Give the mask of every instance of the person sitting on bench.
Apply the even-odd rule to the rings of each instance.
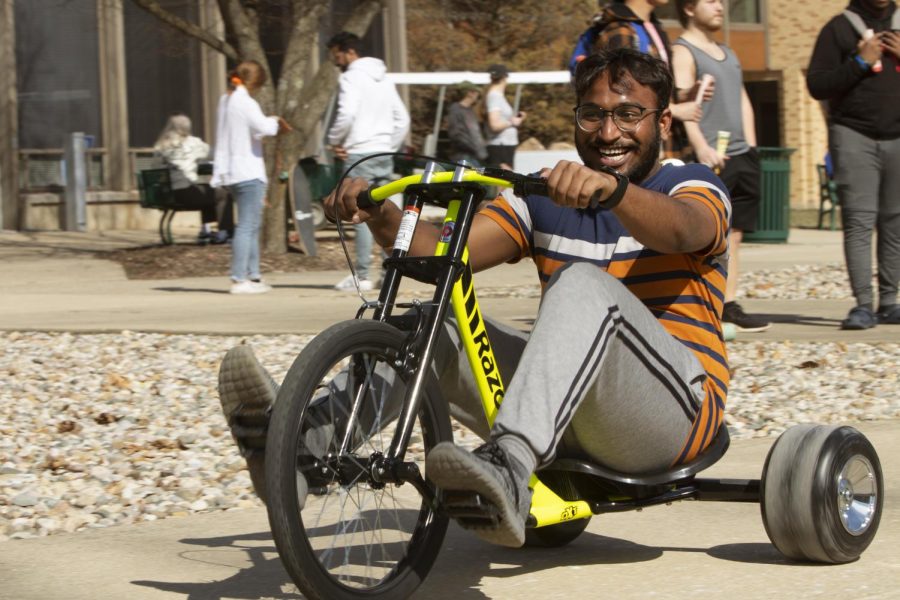
[[[192,135],[191,119],[182,113],[170,116],[155,144],[154,149],[160,156],[170,171],[171,188],[176,201],[182,210],[199,210],[201,214],[201,229],[198,235],[198,243],[222,243],[228,240],[233,230],[233,221],[230,197],[225,193],[220,194],[207,184],[198,182],[198,163],[209,158],[209,145],[199,138]],[[213,222],[217,222],[217,231],[213,232],[210,227]]]

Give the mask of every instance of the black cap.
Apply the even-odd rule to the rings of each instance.
[[[506,66],[502,64],[493,64],[488,67],[488,72],[492,80],[497,80],[502,79],[508,76],[509,72]]]

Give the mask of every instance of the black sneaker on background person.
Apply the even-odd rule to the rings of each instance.
[[[739,332],[761,332],[771,328],[771,323],[757,316],[749,315],[746,314],[740,304],[735,301],[725,302],[722,318],[722,322],[734,324]]]
[[[850,310],[847,317],[841,323],[840,329],[845,330],[862,330],[869,329],[875,326],[879,323],[879,316],[872,310],[870,306],[861,306],[854,307]]]

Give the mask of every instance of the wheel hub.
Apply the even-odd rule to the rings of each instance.
[[[869,460],[861,455],[854,455],[843,466],[838,476],[837,487],[837,503],[841,522],[845,530],[852,535],[857,536],[863,534],[869,527],[875,514],[878,499],[877,494],[877,483],[873,467]]]

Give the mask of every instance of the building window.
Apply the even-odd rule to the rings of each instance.
[[[41,149],[62,148],[70,132],[83,132],[94,145],[102,145],[101,128],[100,84],[98,60],[98,28],[96,2],[53,2],[52,11],[46,2],[14,2],[16,38],[16,68],[19,123],[19,147],[23,149]]]
[[[192,119],[194,136],[203,137],[203,96],[199,41],[184,35],[129,1],[123,4],[124,12],[129,134],[129,146],[134,147],[148,147],[153,146],[168,117],[175,113],[184,113]],[[169,11],[191,22],[198,23],[197,2],[183,0],[163,0],[159,3]]]

